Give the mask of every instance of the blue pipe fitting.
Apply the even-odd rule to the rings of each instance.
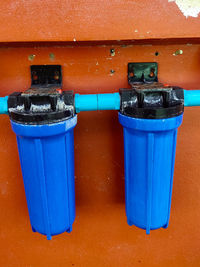
[[[96,110],[119,110],[120,108],[120,97],[119,93],[111,93],[107,94],[99,94],[97,95],[98,103],[98,109]]]
[[[200,106],[200,90],[184,90],[184,105],[185,107],[192,106]]]
[[[79,113],[81,111],[103,110],[119,110],[120,108],[120,97],[119,93],[109,93],[107,94],[93,94],[83,95],[75,94],[75,107],[76,113]]]
[[[79,113],[81,111],[88,111],[97,110],[97,96],[96,94],[84,95],[75,94],[75,107],[76,113]]]
[[[0,114],[8,114],[8,107],[7,103],[8,99],[8,96],[4,96],[6,97],[0,97]]]

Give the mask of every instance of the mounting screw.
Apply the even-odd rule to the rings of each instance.
[[[54,77],[55,80],[59,80],[59,75],[58,71],[56,71]]]

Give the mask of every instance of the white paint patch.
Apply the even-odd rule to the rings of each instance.
[[[198,16],[200,12],[200,0],[168,0],[168,2],[175,2],[183,14],[186,18],[190,16],[193,17],[198,17]]]

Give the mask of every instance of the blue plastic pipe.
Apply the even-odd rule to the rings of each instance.
[[[81,111],[102,110],[119,110],[120,108],[120,97],[119,93],[112,93],[108,94],[93,94],[83,95],[75,94],[75,107],[77,114]],[[184,106],[188,107],[189,106],[200,106],[200,90],[184,90]]]
[[[109,93],[107,94],[93,94],[83,95],[75,94],[75,107],[76,113],[79,113],[81,111],[103,110],[119,110],[120,108],[120,97],[119,93]]]
[[[120,108],[120,97],[119,93],[108,93],[106,94],[93,94],[83,95],[75,94],[75,105],[76,113],[78,113],[81,111],[103,110],[119,110]],[[184,90],[184,106],[188,107],[189,106],[200,106],[200,90]],[[4,96],[6,97],[0,97],[0,114],[8,114],[8,109],[7,104],[8,96]]]
[[[97,110],[97,95],[95,94],[87,95],[83,95],[75,94],[75,107],[76,113],[79,113],[81,111],[86,111]]]
[[[108,93],[106,94],[93,94],[83,95],[75,94],[75,105],[76,113],[78,113],[81,111],[103,110],[119,110],[120,108],[120,97],[119,93]],[[8,96],[4,97],[0,97],[0,114],[8,114],[8,109],[7,104]]]
[[[184,106],[200,106],[200,90],[184,90]]]
[[[8,114],[8,108],[7,104],[8,96],[4,96],[6,97],[0,97],[0,114]]]

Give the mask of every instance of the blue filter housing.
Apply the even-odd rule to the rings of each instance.
[[[50,241],[52,235],[56,235],[66,231],[71,232],[73,223],[75,219],[75,203],[74,168],[74,144],[73,129],[77,122],[77,116],[73,117],[63,121],[49,124],[35,125],[18,123],[11,120],[12,127],[17,136],[18,149],[23,177],[26,196],[31,224],[33,231],[46,235]]]
[[[162,227],[164,228],[168,227],[170,212],[172,191],[175,157],[177,134],[177,128],[181,125],[183,115],[164,119],[143,119],[130,117],[119,113],[119,120],[123,127],[124,137],[124,150],[125,172],[125,195],[127,222],[130,226],[134,225],[146,230],[146,233],[149,234],[151,230]]]

